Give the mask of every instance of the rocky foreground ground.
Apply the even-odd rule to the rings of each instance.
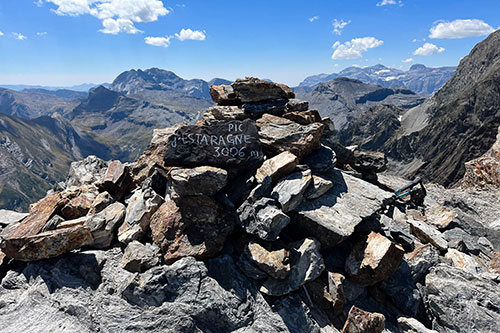
[[[370,332],[498,332],[500,319],[500,197],[497,189],[476,189],[474,179],[494,187],[498,143],[486,156],[468,164],[468,172],[462,188],[448,189],[427,183],[425,200],[396,199],[393,192],[408,182],[383,173],[387,163],[383,154],[350,150],[333,142],[333,123],[309,108],[307,102],[295,100],[293,92],[284,85],[249,78],[227,85],[211,87],[211,96],[218,105],[209,109],[196,125],[181,124],[172,128],[156,130],[149,147],[135,163],[107,162],[91,156],[72,165],[68,179],[31,207],[29,214],[1,211],[0,294],[0,332],[10,332]]]

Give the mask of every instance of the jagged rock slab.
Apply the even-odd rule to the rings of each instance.
[[[93,240],[90,246],[99,249],[105,249],[109,247],[115,238],[116,231],[125,218],[126,209],[124,205],[118,202],[117,202],[110,205],[100,212],[94,215],[88,216],[84,224],[86,226],[90,229]]]
[[[244,228],[246,232],[253,234],[264,240],[276,240],[280,233],[290,222],[290,217],[283,213],[283,211],[278,207],[278,203],[273,198],[262,198],[257,200],[246,200],[237,210],[238,217],[237,222],[240,226]]]
[[[483,279],[473,275],[463,270],[443,264],[439,264],[433,267],[425,279],[425,301],[428,314],[432,321],[432,328],[440,332],[461,332],[465,333],[478,332],[497,332],[500,320],[500,313],[498,310],[498,304],[500,304],[500,294],[498,284],[488,279]]]
[[[43,333],[62,332],[81,333],[121,331],[142,332],[234,332],[238,333],[259,332],[320,332],[320,327],[313,319],[308,307],[295,294],[275,302],[267,301],[258,291],[255,285],[238,270],[230,257],[225,256],[204,262],[187,257],[169,266],[155,267],[142,274],[132,274],[121,268],[122,253],[118,247],[107,251],[87,251],[79,253],[70,253],[54,259],[30,263],[25,267],[8,272],[0,285],[0,332],[36,332]]]
[[[29,215],[26,213],[21,213],[14,211],[0,209],[0,226],[6,226],[10,224],[17,223]]]
[[[309,109],[309,102],[297,99],[290,99],[286,105],[286,110],[287,112],[306,111]]]
[[[288,274],[290,270],[289,257],[289,252],[284,249],[269,251],[264,248],[257,243],[249,243],[245,248],[245,252],[244,252],[252,263],[261,270],[266,273],[270,276],[275,279],[284,279]]]
[[[116,200],[120,200],[124,195],[133,189],[133,180],[131,175],[129,166],[119,161],[110,161],[108,168],[102,181],[99,185],[102,191],[106,191],[110,193]]]
[[[435,227],[424,222],[412,219],[407,220],[409,221],[411,227],[412,233],[424,242],[429,242],[434,246],[441,251],[445,251],[448,247],[448,243],[441,232]]]
[[[1,250],[9,257],[21,261],[34,261],[56,257],[75,249],[78,249],[93,242],[93,238],[89,228],[82,225],[78,225],[45,232],[30,236],[26,236],[21,238],[10,238],[8,241],[9,246]],[[20,249],[13,253],[12,249]]]
[[[201,259],[213,256],[222,250],[224,244],[227,237],[233,230],[233,217],[226,213],[219,204],[209,197],[205,196],[198,196],[194,197],[187,197],[173,198],[165,202],[152,216],[150,226],[152,233],[153,241],[160,247],[166,263],[171,263],[183,257],[190,256]]]
[[[405,254],[405,260],[411,268],[412,277],[415,282],[422,280],[428,272],[430,268],[438,264],[440,260],[439,254],[437,249],[430,244],[426,244],[417,246],[412,252]]]
[[[224,121],[235,120],[244,120],[249,118],[249,115],[245,113],[245,112],[241,107],[237,106],[214,106],[207,109],[207,110],[203,115],[202,119],[205,121],[224,120]]]
[[[322,119],[318,111],[316,110],[309,110],[307,111],[296,111],[288,112],[283,115],[283,118],[285,118],[293,121],[299,124],[304,125],[308,125],[316,122],[321,123]]]
[[[84,187],[82,193],[71,199],[65,206],[61,208],[60,214],[64,219],[69,220],[76,219],[86,215],[90,210],[94,201],[97,197],[98,193],[96,188],[92,188],[86,189]]]
[[[269,176],[273,182],[274,182],[292,172],[299,162],[297,156],[287,151],[279,154],[269,159],[265,160],[261,167],[256,171],[255,179],[260,183],[264,180],[264,178]]]
[[[360,309],[354,306],[352,306],[349,312],[348,317],[343,328],[342,333],[381,333],[385,328],[385,318],[383,314],[377,313],[371,313]]]
[[[453,266],[457,268],[462,269],[472,274],[477,274],[479,270],[478,266],[473,257],[461,252],[454,249],[448,249],[447,253],[445,254],[445,258],[450,259],[452,262]]]
[[[142,189],[135,192],[129,200],[124,221],[120,227],[118,233],[118,240],[122,243],[127,244],[131,241],[141,239],[144,235],[149,226],[152,216],[164,201],[162,197],[157,194],[150,188]]]
[[[226,170],[218,168],[206,166],[191,168],[178,168],[172,169],[169,173],[169,178],[176,193],[181,196],[208,195],[213,195],[226,186],[228,174]]]
[[[309,186],[312,182],[312,175],[310,169],[309,170],[296,172],[280,180],[277,184],[273,189],[271,195],[278,200],[280,204],[283,211],[286,212],[292,211],[294,209],[302,202],[305,192]]]
[[[234,166],[244,168],[253,168],[258,166],[263,160],[263,156],[258,133],[254,122],[250,120],[242,121],[214,121],[209,125],[195,126],[189,125],[180,127],[175,130],[174,134],[168,137],[167,146],[164,157],[164,164],[168,166],[179,166],[192,167],[208,165],[218,167],[223,167]]]
[[[143,244],[137,241],[132,241],[125,248],[121,264],[122,268],[130,272],[143,272],[151,268],[160,264],[160,249],[156,245],[152,244]]]
[[[316,239],[308,238],[301,241],[296,242],[290,245],[290,271],[286,278],[278,280],[271,278],[265,281],[260,289],[262,293],[272,296],[279,296],[286,295],[293,291],[298,290],[302,285],[319,277],[325,268],[323,259],[320,252],[321,245]]]
[[[375,232],[371,232],[366,239],[360,241],[354,245],[353,249],[346,260],[345,267],[346,272],[350,275],[353,280],[363,286],[370,286],[382,281],[390,277],[396,271],[400,264],[404,254],[403,248],[399,245],[392,242],[387,238]]]
[[[403,333],[438,333],[437,331],[426,328],[424,325],[414,318],[403,317],[399,317],[397,320],[398,322],[398,326],[399,330]]]
[[[324,178],[332,182],[334,186],[326,193],[317,199],[305,201],[295,209],[297,217],[297,223],[304,228],[318,239],[324,247],[332,247],[339,243],[348,237],[354,232],[354,228],[364,219],[372,215],[383,206],[383,200],[391,197],[392,193],[384,191],[377,187],[360,179],[338,170],[332,170],[328,175],[324,175]]]
[[[427,222],[435,226],[439,229],[446,229],[450,224],[450,223],[454,221],[458,214],[454,211],[441,205],[435,204],[426,209],[425,214]]]
[[[333,187],[333,182],[330,181],[324,178],[319,176],[313,175],[312,182],[307,189],[304,195],[305,198],[310,200],[312,199],[316,199],[320,197],[327,192]]]
[[[345,278],[342,274],[330,272],[328,274],[328,291],[331,297],[333,306],[333,311],[335,315],[341,314],[344,304],[347,302],[344,290],[344,284]]]
[[[265,150],[272,155],[276,155],[287,150],[300,158],[307,155],[320,147],[320,141],[323,131],[324,126],[320,123],[315,123],[308,125],[301,125],[295,122],[268,114],[264,114],[256,123],[259,131],[260,140]]]

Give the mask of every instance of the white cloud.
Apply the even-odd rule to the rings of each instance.
[[[122,31],[130,34],[134,34],[142,32],[141,30],[137,29],[131,20],[127,19],[119,19],[107,18],[103,20],[102,24],[104,28],[98,31],[108,34],[117,34]]]
[[[21,40],[22,41],[27,39],[27,37],[20,33],[12,32],[14,33],[12,33],[17,40]]]
[[[378,47],[383,44],[383,40],[378,40],[373,37],[365,37],[363,38],[356,38],[342,44],[338,41],[332,46],[335,50],[332,55],[332,59],[349,59],[362,58],[362,53],[369,49]]]
[[[3,36],[4,34],[1,30],[0,32],[0,36]]]
[[[433,55],[439,53],[445,52],[445,48],[436,46],[435,44],[429,43],[425,43],[424,45],[415,50],[413,54],[416,55],[426,56]]]
[[[401,6],[403,5],[403,2],[400,0],[401,1],[391,0],[382,0],[381,2],[377,3],[377,6],[394,5],[400,4],[398,5]]]
[[[204,32],[195,30],[194,31],[188,28],[189,29],[181,29],[180,33],[175,33],[175,37],[181,41],[190,40],[198,40],[202,41],[205,40],[206,36]]]
[[[412,58],[408,58],[401,61],[404,63],[409,63],[414,62],[414,59]]]
[[[309,20],[311,23],[319,19],[321,17],[317,16],[312,16],[314,17],[309,18]]]
[[[55,4],[57,8],[51,10],[58,15],[65,16],[76,16],[88,14],[96,17],[102,21],[103,27],[100,31],[104,33],[115,34],[122,32],[133,34],[141,32],[133,23],[150,22],[158,21],[159,16],[167,15],[170,11],[164,7],[163,2],[159,0],[45,0],[45,2]]]
[[[351,23],[351,20],[347,21],[334,19],[333,23],[333,32],[338,35],[341,35],[343,30],[347,25]]]
[[[487,35],[495,31],[495,29],[483,21],[476,19],[464,19],[462,20],[458,19],[451,22],[441,22],[431,28],[429,38],[439,38],[454,39],[470,37],[475,37]]]
[[[170,44],[170,40],[174,37],[170,36],[166,36],[168,37],[145,37],[145,43],[151,45],[159,47],[162,47],[167,48]]]
[[[37,34],[36,32],[37,36],[43,36],[47,35],[47,32],[37,32]]]
[[[41,7],[42,7],[43,3],[43,0],[38,0],[33,2],[36,6]]]

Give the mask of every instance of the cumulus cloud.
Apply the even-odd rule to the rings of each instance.
[[[332,55],[332,59],[351,59],[362,58],[362,53],[369,49],[378,47],[382,45],[384,42],[373,37],[364,37],[362,38],[356,38],[342,44],[338,41],[334,43],[333,47],[334,51]]]
[[[205,40],[206,37],[205,32],[194,30],[194,31],[188,28],[189,29],[181,29],[180,33],[176,33],[175,36],[178,40],[182,41],[189,40],[197,40],[201,41]]]
[[[45,2],[54,4],[56,8],[51,10],[58,15],[65,16],[77,16],[87,14],[94,16],[102,21],[103,27],[100,31],[109,34],[116,34],[120,32],[125,32],[131,34],[135,34],[142,31],[135,27],[134,23],[149,22],[157,21],[160,16],[167,15],[170,11],[164,7],[163,2],[159,0],[45,0]],[[41,0],[37,1],[41,4]]]
[[[413,52],[414,55],[427,56],[436,54],[441,53],[445,51],[445,48],[436,46],[435,44],[430,43],[426,43]]]
[[[311,23],[319,19],[321,17],[317,16],[312,16],[314,17],[309,18],[309,20]]]
[[[170,44],[170,40],[174,37],[170,36],[166,36],[168,37],[146,37],[145,39],[145,43],[154,46],[167,48]]]
[[[408,58],[401,61],[404,63],[409,63],[414,62],[414,59],[412,58]]]
[[[20,33],[14,32],[12,33],[17,40],[21,40],[22,41],[27,39],[27,37]]]
[[[351,23],[351,20],[347,21],[334,19],[333,23],[333,32],[338,35],[341,35],[343,31],[343,30],[347,25]]]
[[[402,6],[403,4],[403,2],[402,1],[390,0],[382,0],[381,2],[377,3],[377,6],[394,5],[400,4],[398,5]]]
[[[437,24],[430,29],[430,33],[429,37],[434,39],[439,38],[454,39],[470,37],[475,37],[487,35],[495,31],[495,29],[488,24],[481,20],[475,19],[459,19],[449,22],[441,22]]]

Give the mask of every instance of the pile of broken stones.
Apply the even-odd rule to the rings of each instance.
[[[150,146],[135,163],[107,162],[92,156],[72,164],[67,181],[30,208],[29,215],[0,211],[1,240],[0,331],[120,332],[124,331],[229,332],[497,332],[500,319],[500,248],[499,226],[492,230],[470,220],[472,207],[442,201],[430,196],[421,208],[408,201],[394,201],[389,188],[402,180],[375,176],[385,168],[385,156],[372,152],[355,152],[340,146],[332,140],[333,123],[295,98],[288,86],[246,77],[229,85],[211,86],[210,93],[217,106],[209,108],[196,125],[181,124],[167,129],[155,130]]]

